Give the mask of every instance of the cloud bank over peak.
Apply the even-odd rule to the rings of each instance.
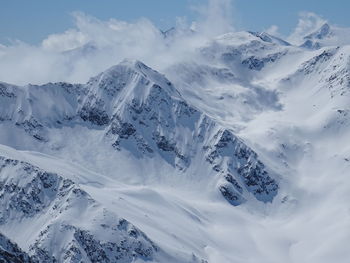
[[[194,58],[196,49],[214,36],[233,30],[231,14],[231,0],[209,0],[206,5],[196,8],[198,15],[197,21],[187,22],[185,18],[179,18],[173,32],[166,37],[150,20],[143,18],[131,23],[114,19],[104,21],[80,12],[76,12],[72,14],[75,20],[75,26],[62,33],[49,35],[40,45],[30,45],[22,42],[18,42],[5,46],[0,46],[0,81],[23,85],[28,83],[37,84],[60,81],[79,82],[86,82],[90,77],[127,58],[141,60],[153,67],[160,69],[184,59]]]
[[[51,34],[38,45],[31,45],[18,41],[8,45],[0,45],[0,81],[21,85],[30,84],[40,84],[51,82],[64,81],[78,83],[84,83],[91,77],[125,59],[137,59],[160,71],[179,62],[198,60],[198,49],[214,38],[222,34],[234,31],[232,12],[233,0],[209,0],[205,5],[193,7],[198,14],[196,21],[188,21],[184,18],[178,18],[176,24],[173,29],[163,32],[148,19],[142,18],[134,22],[127,22],[114,19],[103,21],[84,13],[76,12],[72,14],[75,21],[74,27],[58,34]],[[294,44],[301,44],[303,37],[321,27],[327,21],[313,13],[300,13],[300,18],[297,26],[293,33],[285,39]],[[278,26],[272,26],[266,32],[284,38],[278,32]]]
[[[161,37],[157,28],[147,19],[142,19],[134,23],[129,23],[113,19],[106,21],[102,21],[98,19],[80,12],[76,12],[72,14],[75,19],[75,24],[76,28],[67,30],[67,31],[61,34],[57,34],[49,35],[42,43],[42,47],[46,50],[59,52],[64,51],[72,50],[92,42],[93,44],[99,47],[107,47],[114,44],[122,44],[126,42],[132,43],[135,41],[142,39],[147,42],[159,41]]]
[[[200,17],[198,25],[195,30],[207,36],[215,36],[229,32],[234,31],[234,28],[232,24],[233,19],[232,15],[233,7],[233,0],[209,0],[207,5],[194,7],[192,8],[200,14]]]
[[[296,27],[292,33],[287,39],[289,42],[296,44],[302,44],[304,40],[304,37],[314,32],[319,29],[326,23],[327,23],[327,20],[316,14],[312,12],[302,12],[299,14],[299,18],[298,23]]]

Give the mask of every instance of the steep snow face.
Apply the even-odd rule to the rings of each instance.
[[[104,112],[106,116],[110,116],[114,115],[116,111],[124,109],[117,109],[124,106],[132,101],[137,101],[141,104],[148,97],[156,85],[161,87],[174,96],[178,96],[177,92],[170,82],[166,78],[142,63],[137,61],[125,61],[120,64],[111,68],[95,77],[88,82],[86,86],[87,94],[86,98],[82,101],[81,110],[82,111],[81,116],[84,120],[89,120],[95,124],[99,125],[108,124],[108,119],[103,120],[103,115],[100,120],[89,119],[89,115],[85,116],[84,112],[86,108],[92,108]]]
[[[348,91],[350,77],[349,76],[349,47],[345,46],[346,47],[326,48],[322,49],[312,58],[303,63],[298,70],[296,74],[302,73],[301,77],[298,78],[302,81],[314,81],[315,84],[314,87],[325,89],[328,89],[332,97],[345,95]],[[317,84],[315,83],[317,80]]]
[[[93,78],[85,85],[73,85],[62,83],[39,86],[29,86],[22,88],[2,84],[2,99],[10,106],[2,113],[4,122],[9,122],[21,128],[36,139],[45,142],[50,141],[50,129],[73,125],[94,125],[92,129],[103,130],[103,140],[110,141],[111,146],[117,151],[127,152],[137,159],[147,159],[151,163],[159,159],[177,172],[177,176],[185,177],[187,172],[195,173],[200,162],[204,172],[196,180],[215,185],[227,200],[236,205],[240,204],[249,198],[249,194],[253,194],[259,201],[270,202],[277,193],[278,185],[258,158],[257,154],[248,147],[230,131],[187,103],[170,81],[160,74],[138,61],[124,61]],[[42,104],[38,99],[41,92],[46,99]],[[59,106],[52,102],[56,99],[62,101]],[[146,176],[144,180],[149,181]]]
[[[334,34],[329,24],[325,23],[325,24],[321,26],[321,28],[317,30],[317,31],[310,34],[304,37],[306,39],[319,39],[319,40],[332,37]]]
[[[175,257],[156,243],[164,240],[151,233],[153,241],[132,224],[112,212],[113,205],[104,206],[106,200],[99,192],[104,185],[118,185],[116,181],[128,183],[131,177],[134,185],[140,183],[136,176],[142,178],[143,184],[152,185],[158,177],[162,179],[155,184],[166,188],[170,182],[175,188],[184,187],[189,194],[202,196],[203,200],[215,200],[226,199],[228,203],[237,206],[248,201],[272,202],[278,190],[275,173],[260,161],[257,154],[227,128],[186,102],[171,82],[162,75],[138,61],[125,61],[92,78],[86,85],[74,85],[63,83],[19,87],[1,83],[1,99],[4,106],[1,115],[2,143],[25,150],[38,150],[71,161],[77,153],[98,151],[87,159],[75,157],[79,164],[104,172],[103,166],[111,166],[115,173],[106,172],[106,177],[75,175],[65,172],[61,175],[51,171],[61,170],[55,161],[53,167],[40,160],[45,156],[34,156],[25,161],[11,150],[3,150],[0,173],[2,202],[0,230],[12,238],[36,260],[43,262],[130,262],[137,260],[199,262],[204,255],[195,248],[200,257],[189,251]],[[135,175],[135,169],[128,169],[124,161],[131,166],[138,162],[149,172],[141,175]],[[80,135],[85,136],[81,142],[75,141]],[[30,163],[38,163],[43,169]],[[154,223],[160,219],[152,218]],[[56,243],[52,247],[53,237]],[[130,218],[135,220],[135,214]]]

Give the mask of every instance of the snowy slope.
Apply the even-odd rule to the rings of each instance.
[[[39,86],[15,87],[2,84],[3,103],[9,105],[2,114],[3,124],[13,125],[33,136],[38,141],[50,144],[50,130],[63,128],[68,126],[79,127],[88,125],[90,130],[95,130],[103,137],[99,139],[109,141],[112,147],[117,151],[125,152],[137,159],[148,159],[151,163],[156,159],[159,166],[163,163],[173,170],[179,176],[184,177],[188,173],[195,173],[200,162],[204,172],[198,180],[216,184],[219,178],[222,182],[218,186],[225,197],[234,204],[239,204],[248,198],[247,193],[251,192],[259,200],[267,202],[272,200],[277,191],[278,185],[269,175],[263,164],[259,161],[257,155],[230,131],[194,108],[189,106],[172,84],[163,76],[139,62],[125,61],[93,78],[85,85],[73,85],[62,83]],[[58,107],[54,102],[58,98],[61,102]],[[148,175],[143,177],[144,181],[149,181]],[[42,104],[38,97],[45,98]],[[54,138],[58,137],[56,132]]]
[[[325,23],[318,29],[314,32],[308,35],[303,38],[304,44],[303,42],[301,46],[305,48],[314,49],[318,49],[322,47],[331,46],[338,46],[349,45],[350,43],[349,33],[350,31],[348,28],[343,28],[331,25],[327,23]]]
[[[306,41],[312,41],[312,46],[297,46],[266,33],[248,32],[227,33],[199,47],[196,62],[190,59],[167,67],[163,75],[139,61],[126,60],[92,78],[85,84],[54,83],[22,86],[0,83],[0,188],[1,194],[0,229],[6,244],[1,249],[40,262],[173,262],[347,262],[349,255],[349,190],[350,148],[347,144],[350,124],[349,93],[350,50],[345,40],[337,40],[341,31],[325,24],[319,31],[304,37]]]
[[[25,150],[33,150],[60,157],[67,161],[79,158],[76,162],[97,172],[101,171],[110,178],[105,183],[90,177],[89,181],[96,181],[99,187],[109,184],[121,183],[166,186],[173,183],[175,189],[186,186],[187,191],[200,192],[207,199],[219,199],[219,194],[235,207],[251,199],[269,203],[277,193],[278,185],[269,173],[276,175],[272,170],[268,170],[255,153],[229,130],[187,103],[170,81],[155,71],[138,61],[124,61],[93,78],[85,85],[75,85],[64,83],[19,87],[1,83],[1,96],[2,110],[1,115],[2,143]],[[22,223],[24,219],[40,224],[40,229],[34,226],[35,232],[21,231],[20,235],[11,235],[31,254],[43,261],[54,261],[77,260],[130,262],[134,258],[139,257],[148,260],[154,258],[153,254],[159,250],[149,239],[136,229],[130,234],[124,232],[134,227],[116,225],[115,233],[110,231],[112,221],[118,221],[94,200],[89,194],[98,191],[94,189],[82,190],[65,176],[43,170],[29,163],[3,156],[2,172],[3,196],[2,228],[6,234],[11,233],[13,228],[24,228],[29,222]],[[70,222],[70,217],[76,218],[77,214],[90,220],[77,219],[85,225]],[[73,180],[91,185],[79,176],[74,176]],[[58,240],[53,248],[50,244],[52,235]],[[85,153],[96,150],[100,156]],[[95,255],[88,254],[93,250],[101,251]],[[80,142],[75,139],[81,135],[85,136]],[[86,156],[74,156],[83,151]],[[94,222],[108,227],[97,227]],[[76,143],[71,145],[67,137]],[[133,234],[131,242],[126,238]],[[125,255],[117,255],[122,249]],[[142,170],[134,169],[141,164]],[[108,156],[115,161],[102,158]],[[99,197],[101,202],[105,202],[105,198]]]

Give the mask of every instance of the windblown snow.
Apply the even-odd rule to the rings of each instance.
[[[303,38],[302,43],[294,44],[264,32],[236,32],[224,34],[202,43],[195,51],[196,59],[185,59],[153,69],[142,61],[126,59],[90,78],[86,83],[76,84],[62,82],[39,85],[16,85],[0,82],[0,259],[6,262],[199,262],[203,263],[292,262],[348,262],[350,238],[350,148],[348,144],[350,129],[350,43],[345,36],[349,30],[325,25]],[[69,60],[81,53],[95,54],[97,47],[84,45],[63,53]],[[169,46],[176,28],[163,34]]]

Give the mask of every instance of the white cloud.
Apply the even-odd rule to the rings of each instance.
[[[209,0],[207,5],[197,7],[193,7],[201,16],[200,22],[198,25],[197,30],[207,35],[215,36],[235,30],[232,25],[233,16],[232,18],[233,10],[233,0]]]
[[[279,37],[282,35],[279,32],[279,27],[277,25],[273,25],[271,26],[266,30],[264,31],[267,33],[273,36]]]
[[[316,14],[311,12],[303,12],[299,14],[299,18],[297,26],[287,40],[292,43],[297,44],[302,44],[303,40],[303,36],[304,37],[320,28],[323,24],[327,22],[327,20]]]
[[[48,36],[42,43],[43,48],[47,50],[58,51],[64,51],[80,47],[81,46],[88,42],[87,36],[80,32],[74,29],[69,29],[71,30],[68,30],[62,34],[53,34]]]
[[[112,19],[105,21],[98,20],[98,19],[79,12],[73,14],[75,20],[76,28],[68,30],[61,34],[56,34],[48,36],[42,43],[43,48],[54,51],[66,51],[71,50],[89,43],[93,43],[100,48],[115,45],[123,46],[130,43],[132,48],[136,42],[140,46],[143,44],[159,40],[160,36],[159,31],[151,22],[145,19],[140,20],[134,23],[129,23]]]
[[[188,23],[185,19],[179,18],[176,25],[177,31],[167,40],[155,25],[147,19],[141,19],[132,23],[111,19],[107,21],[102,21],[94,17],[78,12],[74,13],[75,27],[62,33],[49,35],[40,45],[34,46],[23,43],[16,43],[0,47],[0,81],[23,85],[29,83],[37,84],[57,81],[84,82],[94,75],[117,63],[126,58],[140,60],[159,70],[164,68],[177,61],[188,59],[196,55],[195,49],[213,36],[232,30],[230,9],[232,0],[209,0],[207,5],[198,8],[199,12],[198,21]]]

